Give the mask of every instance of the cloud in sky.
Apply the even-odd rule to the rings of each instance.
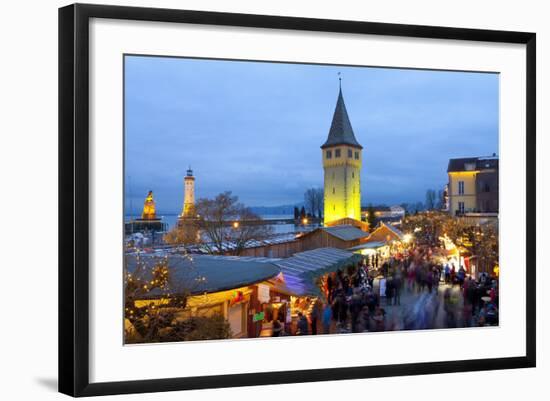
[[[356,137],[363,147],[362,203],[397,203],[423,201],[427,189],[441,189],[447,181],[446,169],[449,158],[498,154],[499,110],[499,76],[495,74],[361,67],[353,67],[152,57],[125,56],[125,150],[126,206],[139,209],[148,190],[154,191],[158,209],[164,213],[179,212],[183,202],[183,178],[189,165],[195,172],[197,197],[212,197],[225,190],[231,190],[246,204],[252,206],[269,206],[302,202],[305,188],[322,186],[323,175],[320,146],[327,137],[338,93],[337,73],[341,71],[344,99]]]

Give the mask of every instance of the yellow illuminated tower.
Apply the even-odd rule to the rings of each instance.
[[[340,88],[330,130],[326,141],[321,147],[324,172],[324,220],[325,224],[344,218],[350,218],[361,221],[361,199],[360,176],[362,161],[362,147],[356,140],[345,105],[340,82]]]
[[[142,220],[156,220],[156,216],[155,203],[153,197],[153,192],[149,191],[147,196],[144,202],[144,205],[142,213]]]
[[[184,179],[184,204],[182,212],[180,217],[185,218],[191,218],[195,217],[195,177],[193,176],[193,172],[190,166]]]

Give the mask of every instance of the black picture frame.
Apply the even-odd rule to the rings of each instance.
[[[59,9],[59,343],[59,391],[72,396],[87,396],[227,387],[412,375],[534,367],[536,363],[536,202],[535,198],[536,132],[536,33],[455,28],[273,16],[98,5],[74,4]],[[89,193],[89,115],[89,80],[88,76],[89,46],[89,22],[91,18],[99,18],[213,25],[395,36],[526,44],[526,150],[527,154],[526,233],[526,356],[517,357],[404,364],[210,376],[95,383],[89,381]]]

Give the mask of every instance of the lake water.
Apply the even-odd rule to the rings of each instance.
[[[304,231],[304,226],[297,226],[293,224],[272,224],[271,226],[273,229],[274,234],[280,234],[300,231]],[[168,224],[168,229],[173,228],[176,224],[178,218],[178,214],[159,215],[162,221]],[[291,215],[284,215],[260,215],[261,218],[265,220],[270,220],[291,219],[295,216]],[[125,221],[129,221],[133,218],[136,218],[136,216],[129,216],[125,216]],[[311,225],[308,229],[312,229],[318,227],[315,225]]]

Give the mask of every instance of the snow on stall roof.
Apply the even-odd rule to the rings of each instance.
[[[355,240],[366,237],[370,234],[354,226],[350,225],[339,225],[337,226],[325,227],[321,228],[328,233],[342,240],[347,241]]]
[[[381,241],[374,241],[362,244],[353,247],[352,248],[348,248],[348,251],[352,251],[352,252],[361,250],[366,249],[375,249],[383,246],[387,244],[386,243]]]

